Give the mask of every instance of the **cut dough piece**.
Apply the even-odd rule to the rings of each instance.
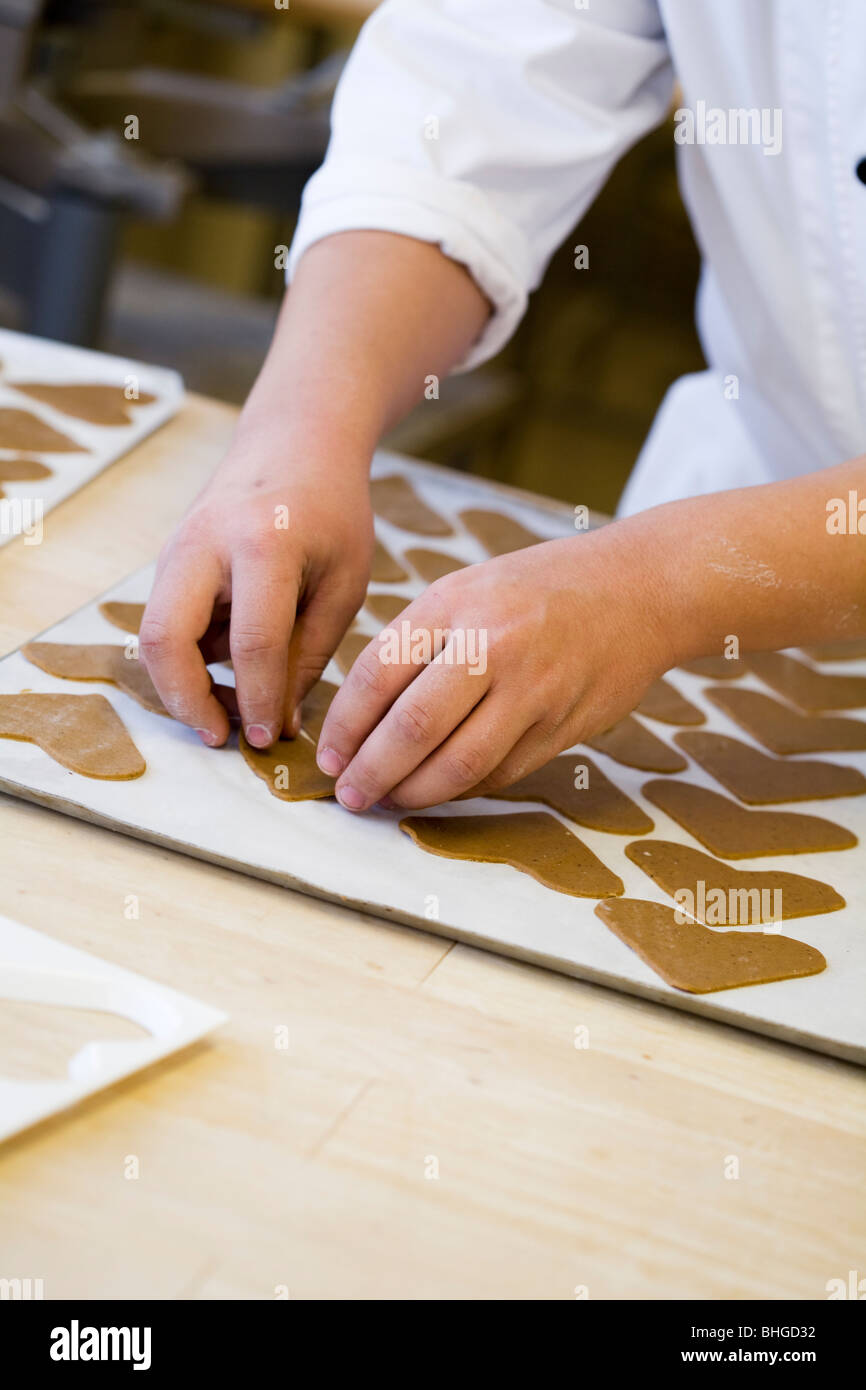
[[[504,790],[480,793],[487,798],[512,801],[539,801],[587,828],[618,834],[643,834],[653,830],[653,823],[646,813],[612,782],[605,775],[585,754],[578,752],[558,756],[546,765]],[[586,786],[575,788],[575,770],[578,766],[587,768]]]
[[[40,453],[91,452],[87,448],[53,428],[31,412],[15,408],[3,407],[0,411],[0,448],[19,451]]]
[[[143,664],[136,658],[128,658],[123,647],[112,644],[67,644],[48,642],[33,642],[21,648],[22,656],[47,673],[62,679],[84,681],[104,681],[115,685],[134,699],[147,710],[164,715],[168,713],[163,705]]]
[[[383,627],[392,624],[412,601],[411,597],[402,594],[374,593],[368,593],[364,602],[364,607],[377,622],[381,623]]]
[[[578,838],[553,816],[545,812],[521,812],[502,815],[441,817],[411,816],[402,820],[399,825],[421,848],[443,857],[480,862],[507,864],[531,876],[548,888],[574,896],[598,898],[622,893],[625,885]]]
[[[272,794],[279,799],[291,802],[334,796],[335,779],[321,772],[316,763],[316,746],[302,734],[292,740],[278,739],[270,748],[263,750],[252,748],[241,731],[239,735],[239,745],[246,763],[267,785]]]
[[[852,718],[802,715],[761,692],[738,688],[710,687],[705,692],[706,696],[733,720],[771,751],[780,755],[803,753],[866,750],[866,722]]]
[[[646,900],[622,899],[599,903],[594,911],[608,927],[669,985],[682,991],[698,994],[813,975],[826,969],[826,958],[813,947],[788,937],[760,932],[713,931],[696,923],[678,924],[674,908]]]
[[[665,892],[674,897],[685,890],[698,911],[701,903],[711,907],[710,895],[721,891],[725,896],[725,916],[709,925],[721,925],[724,920],[737,925],[757,925],[775,920],[773,895],[778,891],[781,896],[781,919],[789,919],[833,912],[845,907],[845,899],[831,886],[812,878],[783,871],[762,870],[758,871],[739,870],[694,848],[670,841],[647,839],[633,842],[625,847],[626,856],[639,867]],[[705,920],[705,913],[699,913],[701,920]]]
[[[704,731],[688,731],[675,734],[675,742],[730,792],[749,805],[771,805],[777,803],[858,795],[866,793],[866,778],[856,769],[831,763],[808,761],[784,761],[761,752],[737,739]]]
[[[658,773],[673,773],[686,769],[687,761],[682,756],[630,715],[619,721],[609,729],[583,741],[589,746],[625,766]]]
[[[450,573],[466,567],[465,562],[443,551],[419,548],[407,550],[404,556],[426,583],[430,584]]]
[[[317,742],[329,707],[339,687],[331,682],[321,678],[305,696],[302,706],[302,729],[313,741]]]
[[[422,500],[409,480],[398,474],[375,478],[370,481],[370,494],[372,507],[377,516],[405,530],[427,536],[449,536],[454,534],[454,529],[448,521],[431,508]]]
[[[39,481],[52,475],[53,470],[40,462],[32,459],[22,458],[15,460],[6,460],[0,459],[0,500],[5,496],[3,484],[8,483]]]
[[[672,684],[660,678],[649,687],[637,707],[637,712],[645,716],[668,724],[685,725],[694,725],[703,724],[707,718],[702,711],[682,696]]]
[[[859,842],[852,832],[827,820],[795,812],[747,810],[727,797],[691,783],[654,780],[644,785],[643,794],[715,854],[728,859],[756,858],[773,855],[831,851],[851,848]]]
[[[409,578],[408,574],[378,538],[376,539],[371,571],[371,578],[374,582],[389,583],[403,582]]]
[[[373,638],[374,634],[367,633],[351,628],[343,637],[334,655],[340,669],[344,675],[348,674],[356,659]]]
[[[745,659],[749,669],[774,691],[810,714],[825,711],[858,709],[866,706],[866,677],[822,673],[791,657],[779,652],[769,652],[749,655]]]
[[[710,679],[723,680],[735,680],[741,678],[745,670],[745,666],[742,659],[728,658],[723,655],[701,657],[685,664],[681,669],[692,674]]]
[[[481,509],[470,509],[459,513],[460,520],[469,532],[481,543],[491,556],[498,556],[540,543],[546,539],[533,532],[509,515],[501,512]]]
[[[803,648],[806,654],[814,660],[821,662],[842,662],[861,659],[866,659],[866,638],[845,641],[831,642]]]
[[[105,601],[99,605],[99,611],[111,624],[125,632],[134,635],[139,633],[146,605],[142,603],[132,603],[116,601]]]
[[[73,772],[96,779],[127,781],[140,777],[146,770],[145,762],[113,707],[103,695],[73,695],[29,692],[0,695],[0,737],[35,743],[54,760]]]
[[[114,426],[126,426],[133,421],[131,407],[152,404],[157,398],[153,395],[142,391],[134,400],[127,399],[124,386],[108,384],[90,384],[20,383],[8,383],[15,390],[51,406],[68,415],[97,425]]]

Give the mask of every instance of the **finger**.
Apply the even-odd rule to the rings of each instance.
[[[282,727],[287,675],[289,641],[294,621],[297,601],[297,586],[283,570],[276,572],[266,555],[239,555],[233,564],[230,646],[240,713],[247,741],[254,747],[267,748],[279,737]]]
[[[397,621],[381,632],[359,655],[335,696],[322,727],[317,756],[319,767],[328,775],[339,776],[354,757],[364,740],[380,722],[394,702],[418,675],[423,663],[420,659],[412,659],[424,645],[425,634],[428,648],[424,655],[435,656],[438,650],[435,639],[447,630],[443,605],[432,599],[430,590],[409,606]]]
[[[563,730],[561,738],[548,721],[539,720],[528,728],[523,736],[519,738],[500,763],[484,776],[474,789],[475,794],[483,796],[510,786],[546,764],[566,747],[576,741]],[[580,753],[575,753],[575,764],[580,763]]]
[[[357,593],[353,591],[339,591],[321,584],[296,621],[289,644],[287,685],[284,718],[284,731],[292,736],[297,733],[300,723],[300,708],[302,701],[319,678],[360,606]]]
[[[377,803],[417,768],[463,721],[485,693],[485,679],[472,676],[465,666],[446,665],[441,658],[424,668],[402,693],[365,741],[336,784],[336,794],[342,805],[353,811],[362,811]]]
[[[224,708],[232,724],[240,724],[240,718],[236,691],[233,687],[215,683],[213,687],[214,696]]]
[[[401,808],[418,809],[446,802],[482,786],[508,758],[514,748],[522,743],[530,716],[517,715],[513,691],[490,690],[469,716],[414,772],[391,790],[390,800]]]
[[[224,744],[229,732],[229,724],[225,711],[212,693],[212,684],[198,642],[208,629],[215,602],[222,586],[222,575],[214,556],[187,550],[180,556],[169,556],[163,564],[146,607],[139,634],[139,649],[148,672],[165,707],[174,718],[195,728],[204,742],[210,746]]]

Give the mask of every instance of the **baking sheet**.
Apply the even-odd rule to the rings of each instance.
[[[191,730],[143,709],[112,686],[56,680],[14,653],[0,663],[0,691],[39,690],[105,694],[121,716],[149,766],[143,778],[126,784],[94,781],[66,771],[33,745],[0,739],[0,787],[41,804],[259,877],[654,1000],[861,1062],[866,1061],[866,796],[778,807],[825,817],[856,832],[862,844],[847,851],[737,861],[735,868],[785,870],[830,882],[848,901],[844,911],[783,922],[781,931],[823,951],[829,967],[818,976],[695,996],[670,988],[594,915],[595,902],[558,894],[508,866],[452,861],[425,853],[398,829],[399,814],[378,810],[357,818],[330,801],[287,803],[277,800],[247,766],[234,743],[222,750],[206,750]],[[481,547],[458,526],[456,512],[468,506],[499,507],[547,537],[574,533],[568,508],[554,504],[503,501],[502,491],[481,481],[383,453],[374,460],[375,475],[404,472],[429,504],[453,519],[458,535],[440,544],[377,520],[377,533],[395,556],[416,545],[440,545],[469,562],[485,558]],[[633,837],[590,831],[561,818],[625,884],[625,895],[671,904],[671,900],[623,852]],[[640,787],[657,775],[627,768],[591,749],[590,758],[649,814],[655,826],[651,836],[702,847],[640,794]],[[45,639],[68,642],[122,642],[122,635],[100,615],[97,601],[42,634]],[[707,681],[678,671],[669,679],[708,715],[704,728],[755,743],[702,695]],[[435,809],[444,815],[538,809],[537,804],[478,800]],[[103,597],[144,602],[154,573],[150,567],[129,577]],[[692,762],[678,777],[720,791],[713,779]],[[866,753],[815,755],[866,770]],[[380,592],[420,593],[424,586],[420,582],[370,586]],[[654,734],[670,743],[675,728],[646,719]],[[866,661],[820,668],[866,675]],[[756,678],[747,675],[735,685],[762,688]],[[337,683],[342,679],[333,661],[324,674]],[[362,614],[361,620],[373,635],[376,626]],[[288,901],[286,931],[292,930]]]
[[[32,527],[33,508],[38,506],[42,517],[177,413],[185,397],[182,378],[174,371],[14,332],[0,329],[0,407],[25,410],[88,449],[88,453],[54,453],[0,448],[0,461],[20,457],[24,454],[54,470],[43,480],[14,482],[3,479],[0,462],[0,486],[7,502],[0,502],[0,547]],[[149,405],[131,403],[132,423],[120,427],[90,424],[14,390],[13,381],[63,384],[98,383],[125,385],[129,377],[135,378],[139,392],[154,394],[157,399]]]

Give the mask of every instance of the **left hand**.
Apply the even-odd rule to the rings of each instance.
[[[335,795],[348,810],[363,811],[380,802],[413,810],[445,802],[477,787],[478,791],[501,789],[541,766],[565,748],[609,726],[635,708],[649,684],[678,661],[667,607],[670,595],[636,526],[622,522],[579,537],[547,542],[449,574],[429,587],[386,631],[411,634],[412,643],[448,631],[453,635],[438,657],[425,665],[411,659],[390,660],[388,647],[377,638],[361,653],[331,704],[317,748],[321,770],[338,777]],[[467,660],[456,660],[464,637]]]

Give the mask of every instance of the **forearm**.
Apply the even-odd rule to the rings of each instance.
[[[377,231],[352,231],[326,238],[312,246],[301,259],[282,309],[269,355],[241,415],[237,437],[258,457],[290,456],[296,442],[306,455],[342,455],[363,467],[384,432],[422,398],[426,377],[444,375],[463,357],[482,329],[491,307],[466,270],[433,245],[410,238]]]
[[[743,651],[779,648],[809,642],[857,637],[866,633],[866,535],[853,530],[839,535],[828,527],[828,499],[847,499],[850,490],[866,500],[866,461],[865,457],[800,478],[667,504],[621,524],[633,528],[637,545],[645,546],[656,599],[673,625],[678,660],[722,651],[727,637],[736,636]]]

